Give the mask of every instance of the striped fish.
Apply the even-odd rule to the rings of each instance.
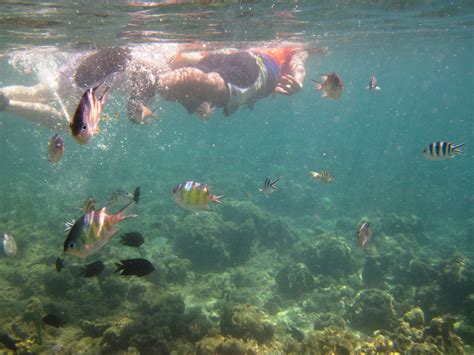
[[[444,141],[438,141],[432,143],[427,147],[423,150],[423,154],[426,159],[431,160],[444,160],[449,158],[453,158],[457,154],[465,154],[460,148],[465,145],[465,143],[454,145],[453,143]]]
[[[192,181],[188,181],[180,184],[176,186],[173,190],[172,194],[177,204],[185,209],[197,211],[202,210],[210,210],[208,203],[210,202],[221,203],[220,199],[223,195],[217,196],[210,193],[208,185],[197,182]]]
[[[281,177],[278,178],[272,181],[270,178],[266,178],[262,187],[260,190],[262,192],[267,196],[274,192],[277,188],[276,184],[278,183],[281,178]]]

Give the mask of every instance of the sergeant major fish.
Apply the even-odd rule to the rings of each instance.
[[[325,183],[329,183],[333,181],[334,179],[334,178],[328,171],[322,170],[321,172],[317,172],[313,171],[310,172],[312,177],[315,179]]]
[[[98,98],[98,90],[103,88],[104,83],[101,83],[96,87],[88,89],[83,95],[76,110],[70,125],[72,135],[78,144],[85,144],[95,135],[100,131],[99,125],[101,112],[108,98],[109,92],[109,87],[105,88],[100,98]]]
[[[344,83],[338,75],[339,74],[332,72],[334,73],[330,73],[320,76],[322,82],[318,82],[314,80],[311,80],[316,83],[315,90],[319,91],[323,91],[322,95],[323,99],[325,97],[333,99],[339,99],[342,93],[344,87]]]
[[[127,212],[136,202],[131,202],[115,214],[108,214],[105,207],[99,210],[92,210],[79,218],[74,224],[70,230],[66,239],[63,245],[63,249],[64,253],[84,258],[88,256],[96,253],[116,235],[119,231],[115,225],[126,219],[136,217],[136,215],[127,215]]]
[[[262,187],[262,188],[259,189],[264,195],[268,197],[270,194],[277,190],[277,184],[281,178],[282,177],[279,177],[272,181],[270,178],[266,178]]]
[[[223,195],[217,196],[210,193],[208,185],[197,182],[192,181],[188,181],[182,183],[178,185],[173,189],[172,194],[177,204],[182,207],[186,209],[198,211],[199,210],[210,210],[208,203],[210,202],[221,203],[220,199]]]
[[[51,162],[55,163],[59,161],[63,155],[65,149],[64,142],[61,136],[57,134],[55,134],[50,140],[49,144],[48,145],[48,161]]]
[[[457,154],[463,155],[464,153],[460,148],[466,144],[465,143],[454,145],[453,143],[444,141],[438,141],[432,143],[427,147],[423,150],[423,154],[426,159],[431,160],[444,160],[449,158],[453,158]]]

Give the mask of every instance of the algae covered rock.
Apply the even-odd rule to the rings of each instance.
[[[425,322],[424,315],[423,311],[419,307],[415,307],[410,310],[403,315],[403,320],[407,322],[410,326],[410,327],[419,328],[417,329],[423,328]]]
[[[285,295],[291,297],[296,298],[307,292],[311,291],[315,286],[315,281],[311,273],[304,263],[288,264],[280,270],[275,278],[279,291]]]
[[[429,326],[424,329],[423,338],[425,343],[435,344],[442,353],[453,354],[464,354],[463,343],[460,337],[455,334],[454,330],[455,318],[449,315],[446,315],[441,317],[436,317],[432,319]]]
[[[175,242],[175,247],[178,253],[192,262],[193,266],[202,269],[213,269],[225,267],[238,264],[246,261],[250,253],[250,249],[255,233],[250,222],[243,225],[238,225],[232,222],[225,222],[220,215],[214,213],[188,214],[179,226]]]
[[[330,237],[320,241],[313,246],[309,247],[302,253],[304,262],[313,273],[326,276],[339,277],[349,275],[358,271],[360,262],[357,260],[352,248],[341,238],[335,237]]]
[[[231,335],[231,336],[243,339],[254,339],[260,343],[270,342],[273,338],[274,328],[272,323],[267,318],[266,314],[253,305],[247,304],[227,304],[223,306],[221,317],[220,326],[221,333],[224,335]]]
[[[327,328],[321,331],[314,331],[309,334],[303,345],[304,350],[304,354],[354,354],[357,347],[357,338],[351,333],[347,331],[342,331],[339,329]]]
[[[370,333],[378,329],[392,330],[395,324],[396,318],[394,307],[394,301],[392,296],[386,292],[378,289],[362,290],[356,297],[353,306],[348,310],[348,315],[355,327],[356,327],[366,332]]]

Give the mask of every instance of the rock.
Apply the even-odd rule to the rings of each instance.
[[[288,297],[297,298],[303,294],[312,290],[315,286],[315,282],[313,277],[311,273],[307,267],[302,263],[295,264],[291,264],[287,265],[280,270],[275,278],[279,291]]]
[[[355,298],[353,306],[349,309],[348,314],[354,325],[365,332],[370,333],[378,329],[393,330],[395,325],[396,317],[393,298],[390,294],[378,289],[368,289],[360,292]]]
[[[258,310],[255,306],[248,304],[228,304],[223,307],[221,317],[220,325],[221,333],[224,335],[229,335],[246,340],[247,339],[254,339],[259,343],[269,342],[273,339],[274,328],[263,311]]]
[[[424,326],[425,321],[423,312],[420,307],[415,307],[410,310],[403,315],[403,320],[407,322],[410,326],[418,329],[422,329]]]

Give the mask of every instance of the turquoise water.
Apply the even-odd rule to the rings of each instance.
[[[316,310],[304,306],[328,289],[348,285],[352,291],[343,301],[354,308],[359,294],[371,288],[359,280],[369,257],[375,258],[384,274],[385,284],[374,287],[394,297],[396,320],[415,305],[425,312],[425,329],[430,329],[430,318],[453,314],[467,353],[473,342],[474,310],[473,248],[473,114],[474,110],[473,37],[474,8],[470,2],[409,1],[386,6],[379,3],[351,4],[340,2],[316,6],[301,4],[262,4],[138,6],[98,4],[88,10],[48,5],[5,4],[5,14],[0,16],[1,34],[0,85],[35,85],[38,76],[14,68],[14,55],[43,48],[73,53],[105,46],[145,46],[158,42],[209,41],[224,47],[254,41],[301,40],[327,49],[329,53],[311,55],[306,65],[307,77],[301,92],[291,97],[271,96],[260,100],[253,109],[242,108],[228,119],[219,111],[206,123],[189,114],[178,104],[155,98],[152,105],[160,117],[149,125],[130,125],[125,112],[126,93],[116,92],[103,111],[111,116],[118,112],[121,117],[101,123],[101,132],[85,146],[77,145],[65,131],[66,151],[60,163],[53,165],[46,160],[47,144],[54,131],[7,112],[0,112],[0,230],[16,237],[19,250],[17,258],[1,257],[2,283],[0,317],[2,326],[12,338],[39,340],[32,322],[22,314],[34,295],[47,313],[61,313],[70,324],[56,332],[46,327],[43,331],[43,345],[34,351],[47,353],[55,343],[68,348],[117,353],[131,347],[144,353],[166,353],[187,343],[191,353],[203,339],[212,337],[212,329],[237,339],[249,339],[238,332],[226,331],[219,308],[232,292],[235,304],[251,304],[266,312],[274,329],[273,341],[289,336],[284,330],[291,324],[304,331],[305,339],[293,353],[309,352],[315,318],[330,311],[346,320],[345,331],[361,332],[369,343],[373,333],[357,323],[352,311],[336,307],[342,296],[320,303]],[[141,230],[147,241],[140,251],[122,248],[114,239],[98,256],[111,271],[95,280],[82,280],[72,271],[83,262],[72,257],[65,259],[69,268],[59,274],[54,269],[54,259],[62,253],[64,221],[79,218],[82,202],[92,194],[104,202],[115,189],[131,189],[140,185],[143,197],[135,211],[140,217],[120,224],[121,231]],[[172,330],[165,350],[156,339],[125,338],[122,342],[93,336],[88,344],[81,320],[110,323],[126,317],[142,325],[140,316],[155,308],[140,309],[139,305],[179,294],[188,308],[196,307],[208,316],[211,326],[191,336]],[[243,235],[250,236],[251,252],[236,261],[203,267],[176,242],[183,235],[210,228],[220,244],[220,232],[230,222]],[[142,256],[169,271],[168,257],[191,259],[185,282],[163,281],[160,271],[145,279],[122,280],[111,272],[117,259]],[[224,195],[221,206],[212,206],[212,212],[195,214],[178,207],[170,194],[174,186],[188,179],[208,183],[216,195]],[[305,263],[318,286],[293,298],[280,292],[274,278],[285,264]],[[354,259],[353,271],[329,277],[313,267],[303,251],[324,246],[325,241],[336,248],[342,242],[349,254],[331,254],[331,247],[318,251],[337,264]],[[465,154],[445,161],[425,161],[421,151],[432,142],[444,140],[465,144]],[[339,101],[321,98],[310,80],[329,72],[338,72],[346,86]],[[362,217],[371,221],[375,233],[367,252],[360,252],[354,234]],[[414,285],[406,275],[414,260],[420,260],[435,269],[433,278]],[[446,286],[447,262],[464,258],[457,284]],[[281,177],[278,190],[266,198],[259,190],[266,177]],[[328,185],[310,179],[312,171],[329,170],[336,179]],[[439,291],[429,306],[413,294],[430,287]],[[276,218],[291,231],[292,238],[282,237],[279,227],[270,227]],[[372,93],[365,88],[373,74],[383,90]],[[284,249],[257,238],[266,233],[275,240],[284,239]],[[243,215],[253,215],[255,233],[246,232]],[[277,297],[281,313],[272,314],[265,305]],[[53,292],[47,282],[64,285],[62,291]],[[398,326],[390,326],[392,341],[400,331]],[[237,272],[245,273],[243,284],[235,282]],[[214,250],[209,245],[208,256],[212,261]],[[149,319],[146,328],[152,332],[154,326]],[[460,296],[451,298],[446,288]],[[412,227],[414,219],[423,227]],[[442,352],[456,352],[446,346]],[[39,20],[40,9],[47,14]],[[262,276],[264,281],[250,280]],[[212,308],[206,302],[220,305]]]

